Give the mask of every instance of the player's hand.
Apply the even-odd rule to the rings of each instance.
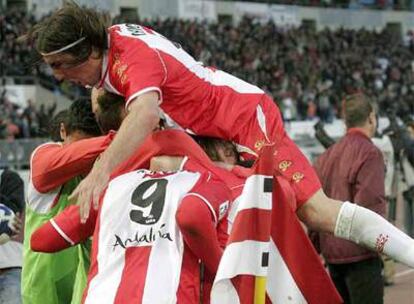
[[[73,203],[77,202],[80,207],[80,212],[81,222],[85,223],[89,216],[90,209],[92,203],[94,210],[98,209],[100,195],[108,184],[110,174],[104,171],[98,161],[93,168],[86,178],[85,177],[73,192],[69,198],[69,201]]]
[[[17,235],[21,233],[23,228],[23,224],[20,213],[16,213],[16,214],[13,219],[11,226],[11,228],[13,231],[14,235]]]
[[[24,229],[24,221],[22,213],[17,212],[13,220],[12,225],[13,234],[10,239],[14,241],[21,242],[23,242],[23,235],[22,233]]]

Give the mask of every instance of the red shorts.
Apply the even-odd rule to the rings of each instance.
[[[312,166],[293,141],[289,138],[284,129],[283,122],[280,112],[274,101],[269,96],[264,95],[258,106],[256,114],[240,131],[238,135],[233,140],[243,147],[240,149],[246,148],[251,151],[241,155],[246,158],[254,158],[258,156],[263,145],[267,143],[275,143],[276,152],[274,162],[275,175],[280,175],[289,182],[295,194],[297,207],[299,207],[307,201],[315,192],[321,188],[321,185],[318,177]]]

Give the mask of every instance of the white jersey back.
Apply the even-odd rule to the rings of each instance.
[[[159,303],[176,303],[176,294],[179,283],[183,250],[183,240],[175,219],[176,210],[182,198],[198,181],[200,174],[182,171],[175,173],[156,174],[146,170],[139,170],[119,176],[110,182],[103,199],[94,237],[94,242],[98,241],[96,251],[92,256],[92,265],[85,303],[146,303],[150,304]]]

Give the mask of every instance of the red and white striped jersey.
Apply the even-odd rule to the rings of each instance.
[[[84,296],[84,303],[177,303],[176,295],[180,281],[181,266],[183,254],[183,240],[175,219],[175,214],[180,201],[193,187],[200,179],[207,178],[202,174],[183,171],[175,173],[153,173],[147,170],[139,170],[121,175],[110,182],[102,200],[94,235],[94,244],[90,271],[88,279],[88,286]]]
[[[135,97],[150,91],[158,91],[161,102],[160,106],[168,124],[180,127],[194,134],[214,136],[232,140],[238,132],[255,113],[259,102],[264,97],[264,92],[259,88],[220,70],[204,66],[182,49],[180,45],[172,42],[153,30],[139,25],[131,24],[120,24],[109,27],[109,50],[107,55],[104,59],[101,84],[108,90],[126,97],[126,107]]]

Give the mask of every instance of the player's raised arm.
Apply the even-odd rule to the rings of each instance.
[[[58,143],[47,143],[39,147],[33,152],[31,160],[31,175],[33,184],[38,192],[45,193],[61,185],[77,175],[85,173],[89,170],[98,155],[105,150],[113,138],[114,134],[109,135],[85,139],[64,146]]]

